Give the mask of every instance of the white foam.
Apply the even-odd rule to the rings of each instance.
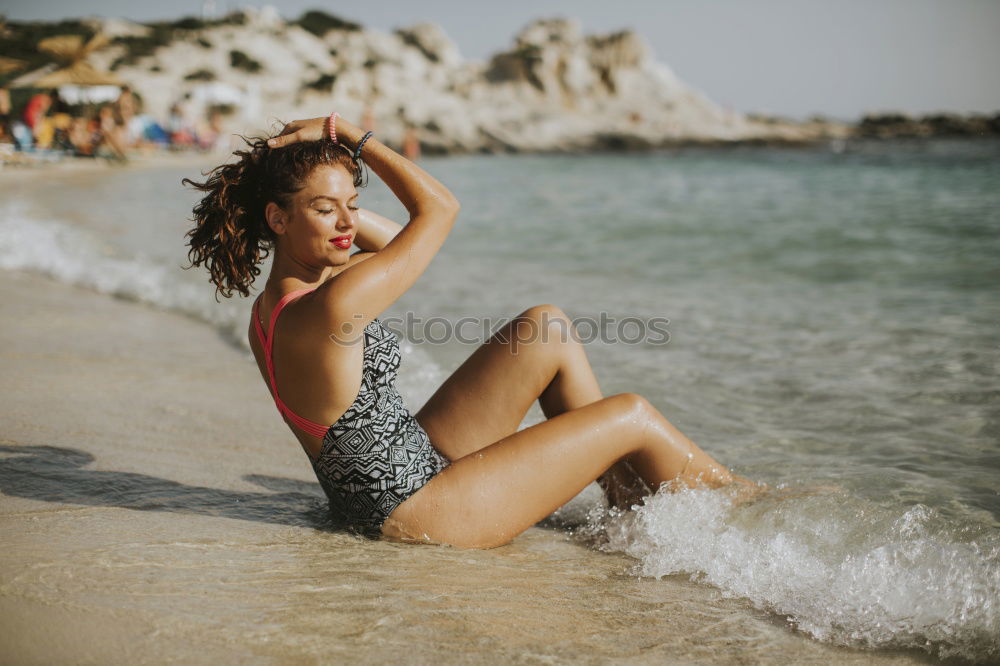
[[[819,640],[847,646],[921,648],[942,657],[959,656],[975,660],[1000,659],[1000,541],[995,532],[949,523],[926,505],[886,508],[841,492],[782,499],[778,492],[751,504],[734,507],[725,492],[694,489],[675,493],[659,492],[635,510],[624,513],[595,508],[581,535],[599,542],[602,549],[629,554],[639,560],[635,573],[655,578],[678,573],[717,586],[728,596],[746,598],[759,608],[787,616],[791,623]]]
[[[168,266],[140,255],[124,257],[115,249],[82,230],[54,221],[31,219],[17,204],[10,204],[0,216],[0,268],[12,270],[30,270],[42,273],[65,283],[92,289],[101,293],[149,304],[161,309],[180,312],[193,316],[221,329],[234,341],[242,339],[240,322],[244,321],[247,306],[240,302],[215,302],[213,288],[197,281],[178,266]]]

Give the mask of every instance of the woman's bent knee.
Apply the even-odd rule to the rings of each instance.
[[[631,392],[625,392],[612,395],[605,399],[612,402],[615,406],[624,416],[631,417],[638,419],[648,418],[655,409],[652,405],[646,398],[639,394]]]
[[[566,343],[576,342],[572,322],[566,313],[556,305],[550,304],[541,304],[530,307],[519,315],[519,319],[530,321],[532,326],[539,335],[539,340],[543,342]]]
[[[530,318],[539,321],[551,321],[555,319],[561,319],[568,320],[567,315],[557,306],[553,304],[541,304],[530,307],[523,312],[518,317]]]

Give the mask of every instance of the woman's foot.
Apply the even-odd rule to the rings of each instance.
[[[733,499],[733,506],[755,501],[772,489],[769,485],[763,482],[755,482],[745,477],[731,473],[732,480],[728,487],[729,492]]]

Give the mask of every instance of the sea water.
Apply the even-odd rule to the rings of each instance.
[[[464,204],[453,232],[425,275],[382,318],[398,322],[404,353],[399,386],[413,412],[497,324],[538,302],[559,305],[588,335],[594,321],[611,321],[603,336],[589,336],[585,346],[605,394],[632,391],[643,394],[689,437],[735,471],[776,488],[756,501],[734,506],[724,493],[699,490],[658,494],[631,512],[608,511],[596,493],[586,493],[549,519],[548,548],[565,538],[592,550],[629,555],[636,580],[682,576],[743,602],[824,643],[869,648],[913,648],[980,661],[1000,659],[1000,148],[997,142],[849,143],[837,149],[687,149],[642,155],[472,156],[426,159],[422,165],[451,188]],[[187,271],[183,238],[196,195],[179,184],[211,163],[42,173],[4,188],[0,214],[0,268],[36,270],[70,283],[192,316],[215,328],[245,354],[249,299],[216,300],[202,268]],[[373,173],[361,204],[404,222],[404,210]],[[449,325],[465,320],[464,341],[448,335]],[[669,334],[653,336],[643,326],[655,318]],[[543,418],[534,408],[525,424]]]

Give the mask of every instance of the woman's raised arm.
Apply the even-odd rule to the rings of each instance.
[[[361,250],[374,252],[382,249],[402,230],[403,226],[390,219],[361,207],[358,211],[359,224],[357,234],[353,243]]]
[[[410,220],[376,255],[336,275],[319,288],[316,293],[325,301],[331,321],[364,326],[384,311],[413,285],[439,250],[452,227],[459,211],[459,203],[448,189],[420,167],[383,144],[373,136],[364,143],[362,155],[365,162],[389,187],[408,211]],[[298,141],[324,140],[327,128],[325,117],[289,123],[281,135],[269,141],[269,147],[278,148]],[[336,126],[338,141],[353,149],[365,134],[361,129],[339,117]]]

